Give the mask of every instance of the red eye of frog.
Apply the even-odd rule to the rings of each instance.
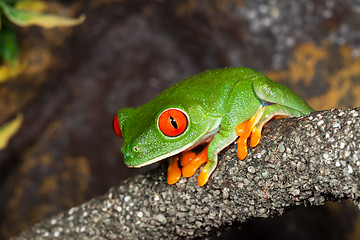
[[[179,136],[181,134],[185,131],[188,125],[188,119],[184,112],[179,109],[178,109],[170,108],[172,109],[168,109],[161,113],[158,120],[158,126],[162,133],[168,136],[173,137]]]
[[[115,115],[113,121],[112,126],[113,124],[113,129],[117,136],[121,137],[121,138],[123,137],[121,131],[117,115]]]

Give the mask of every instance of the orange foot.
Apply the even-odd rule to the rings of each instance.
[[[260,108],[259,111],[248,120],[240,124],[236,127],[236,132],[239,137],[237,141],[238,149],[237,153],[239,158],[239,159],[244,160],[247,155],[248,151],[247,146],[247,140],[251,135],[250,144],[251,147],[255,147],[260,141],[261,137],[261,133],[262,127],[255,127],[257,123],[258,123],[262,116],[264,111],[264,108]]]
[[[197,185],[202,186],[207,183],[209,178],[212,171],[211,163],[209,162],[208,157],[208,146],[206,146],[200,153],[196,155],[196,154],[190,151],[182,153],[181,156],[181,165],[183,166],[182,170],[182,174],[186,177],[190,177],[194,175],[198,168],[205,163],[207,163],[202,169],[198,177]]]
[[[206,146],[200,153],[196,155],[195,153],[190,151],[184,152],[181,155],[181,161],[182,169],[182,173],[184,177],[189,177],[193,176],[199,167],[203,164],[207,162],[208,162],[208,153],[207,155],[208,146]]]

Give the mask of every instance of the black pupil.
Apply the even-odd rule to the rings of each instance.
[[[179,128],[178,127],[177,124],[175,120],[171,115],[170,117],[170,122],[175,129]]]

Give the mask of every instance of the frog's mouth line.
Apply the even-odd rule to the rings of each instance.
[[[212,129],[200,139],[194,143],[192,143],[188,144],[181,148],[169,153],[157,157],[145,162],[138,165],[132,165],[127,167],[138,168],[143,167],[154,163],[159,161],[170,157],[178,154],[184,151],[188,151],[200,145],[205,143],[209,143],[213,138],[215,134],[219,132],[220,128],[218,125],[215,129]]]

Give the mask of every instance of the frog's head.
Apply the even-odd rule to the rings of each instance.
[[[177,154],[185,150],[190,148],[212,128],[211,122],[205,122],[203,110],[199,107],[187,109],[180,106],[169,106],[159,109],[148,107],[140,107],[136,109],[128,108],[121,109],[114,118],[113,125],[115,133],[124,139],[121,150],[124,155],[124,162],[129,167],[140,167],[148,165]]]

